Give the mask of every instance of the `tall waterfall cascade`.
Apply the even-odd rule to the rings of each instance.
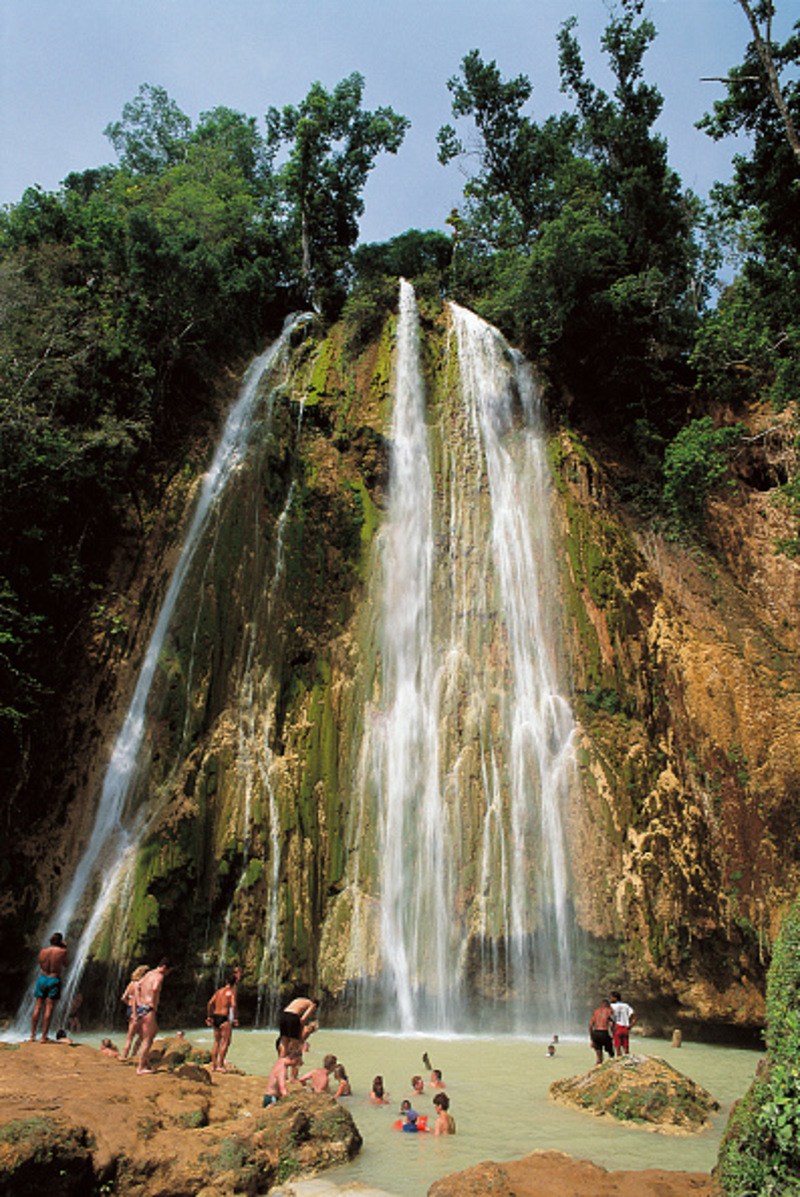
[[[369,704],[359,767],[359,810],[380,829],[373,865],[363,862],[363,832],[354,845],[351,959],[367,958],[363,891],[370,887],[380,909],[380,967],[377,978],[365,978],[366,1002],[378,1000],[386,1023],[402,1030],[448,1030],[469,1025],[472,1009],[496,1006],[493,1027],[530,1028],[538,1013],[544,1025],[556,1009],[562,1026],[568,1024],[572,977],[572,947],[565,823],[573,770],[573,719],[558,678],[556,593],[549,515],[550,482],[536,389],[529,367],[492,326],[451,303],[446,392],[427,406],[420,364],[418,319],[412,287],[402,282],[398,323],[388,511],[379,546],[382,619],[379,636],[380,696]]]
[[[388,430],[382,409],[346,375],[328,383],[331,342],[312,337],[295,359],[289,352],[297,317],[248,371],[203,484],[106,771],[91,835],[49,926],[66,934],[71,957],[65,1003],[86,978],[103,978],[109,1001],[117,1001],[121,974],[167,939],[187,949],[185,1001],[219,978],[234,959],[242,964],[259,1026],[272,1023],[280,996],[303,985],[334,994],[351,1023],[427,1033],[474,1029],[547,1030],[569,1027],[574,955],[566,824],[574,777],[574,724],[559,670],[557,586],[550,527],[551,485],[536,387],[530,368],[493,327],[453,303],[445,309],[433,370],[412,286],[402,281],[394,333],[385,332]],[[337,423],[348,404],[363,404],[352,426],[378,461],[373,484]],[[16,1033],[25,1033],[33,1000],[19,1011]]]

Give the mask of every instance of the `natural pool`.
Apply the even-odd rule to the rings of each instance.
[[[520,1158],[537,1149],[556,1149],[611,1169],[663,1168],[686,1171],[710,1171],[716,1160],[717,1149],[732,1103],[744,1094],[753,1077],[759,1053],[752,1050],[688,1043],[675,1050],[668,1041],[633,1037],[633,1052],[659,1056],[709,1090],[721,1105],[710,1130],[694,1136],[677,1136],[620,1126],[605,1118],[596,1118],[557,1106],[546,1096],[550,1083],[557,1078],[587,1071],[595,1062],[587,1039],[562,1039],[555,1057],[546,1057],[546,1039],[515,1037],[469,1037],[399,1036],[323,1028],[311,1037],[307,1068],[318,1066],[325,1054],[333,1052],[346,1067],[354,1094],[343,1102],[351,1111],[365,1141],[361,1154],[350,1164],[326,1175],[338,1184],[356,1181],[404,1197],[425,1193],[434,1180],[484,1160],[501,1161]],[[458,1132],[453,1138],[402,1134],[392,1130],[402,1098],[410,1096],[412,1074],[419,1073],[429,1079],[421,1061],[424,1051],[443,1074]],[[275,1032],[235,1030],[229,1060],[249,1073],[266,1075],[274,1058]],[[382,1107],[369,1104],[368,1095],[374,1075],[382,1073],[391,1104]],[[211,1045],[211,1032],[206,1028],[186,1033],[195,1045]],[[414,1106],[431,1115],[433,1090],[427,1086],[425,1099]],[[78,1036],[82,1042],[100,1043],[94,1036]]]

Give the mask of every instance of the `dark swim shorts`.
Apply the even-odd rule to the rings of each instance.
[[[213,1013],[212,1016],[212,1023],[215,1028],[221,1028],[228,1020],[228,1013],[222,1014]]]
[[[614,1056],[614,1050],[610,1032],[606,1029],[600,1030],[594,1029],[591,1034],[593,1046],[599,1051],[605,1050],[610,1056]]]
[[[34,992],[34,997],[38,999],[48,999],[55,1002],[60,996],[61,990],[61,978],[57,976],[49,976],[45,974],[41,974],[37,980]]]
[[[284,1010],[279,1017],[279,1035],[289,1039],[302,1040],[302,1023],[300,1017],[297,1013]]]

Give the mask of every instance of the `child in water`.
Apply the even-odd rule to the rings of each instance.
[[[437,1116],[434,1128],[434,1136],[456,1134],[456,1128],[454,1118],[449,1112],[449,1098],[446,1093],[439,1092],[433,1099],[433,1103],[437,1110]]]
[[[325,1093],[329,1092],[329,1078],[337,1064],[337,1056],[329,1054],[324,1057],[322,1066],[311,1070],[311,1071],[298,1079],[303,1083],[310,1080],[312,1089],[316,1093]]]
[[[337,1098],[351,1096],[352,1092],[350,1084],[345,1068],[341,1063],[337,1063],[333,1073],[334,1080],[339,1084],[333,1097]]]

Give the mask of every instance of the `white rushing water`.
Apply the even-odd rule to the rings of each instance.
[[[203,478],[197,504],[145,654],[132,699],[118,735],[106,771],[91,836],[68,887],[49,923],[67,936],[82,906],[91,902],[77,945],[68,940],[70,951],[69,977],[63,1000],[66,1009],[79,984],[86,961],[101,924],[135,860],[135,850],[144,829],[149,812],[130,808],[142,759],[146,728],[146,707],[169,626],[195,555],[228,483],[242,461],[249,441],[253,419],[257,410],[261,379],[284,360],[293,330],[309,316],[289,316],[279,339],[251,363],[227,420],[211,464]],[[18,1012],[14,1034],[25,1034],[33,1010],[33,997],[28,995]]]
[[[439,798],[437,754],[438,721],[436,708],[431,604],[433,543],[431,470],[420,365],[418,316],[412,286],[402,281],[397,335],[395,401],[392,427],[388,517],[383,536],[384,619],[382,640],[385,707],[373,739],[374,766],[380,781],[380,827],[382,948],[390,996],[395,999],[402,1031],[414,1027],[422,990],[435,1007],[427,1012],[434,1025],[446,1025],[451,987],[445,971],[449,963],[450,913],[439,900],[432,878],[444,879],[449,869],[450,840],[446,808]]]
[[[564,822],[574,764],[572,712],[559,687],[555,638],[555,583],[548,497],[550,480],[535,388],[530,369],[521,356],[511,352],[499,333],[473,313],[450,304],[464,399],[470,423],[482,445],[491,506],[491,554],[508,653],[505,794],[500,796],[494,779],[488,796],[482,870],[482,894],[489,892],[496,878],[503,888],[490,905],[502,911],[503,933],[515,991],[526,1002],[530,994],[562,1007],[572,993],[572,957],[568,903],[569,884]],[[503,796],[508,806],[505,836],[497,808]]]
[[[456,305],[450,305],[451,341],[457,380],[437,407],[438,422],[428,429],[414,289],[402,282],[396,339],[395,390],[387,518],[379,542],[379,576],[383,587],[380,697],[367,707],[360,773],[360,818],[368,818],[366,793],[373,793],[380,836],[374,887],[380,899],[383,998],[387,1023],[402,1030],[445,1030],[465,1023],[467,989],[505,1002],[504,1024],[531,1026],[533,998],[544,1020],[556,1004],[563,1025],[568,1025],[572,977],[568,874],[564,824],[573,767],[573,719],[558,683],[555,618],[556,593],[549,519],[549,478],[536,392],[529,368],[493,327]],[[363,944],[362,911],[358,896],[364,873],[360,830],[353,857],[354,911],[350,945]]]

